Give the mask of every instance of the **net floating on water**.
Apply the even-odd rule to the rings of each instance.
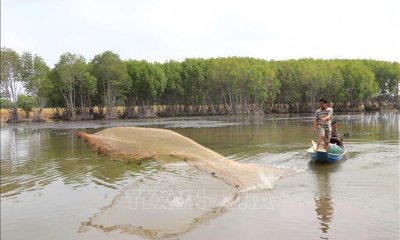
[[[144,160],[167,156],[177,158],[183,160],[189,164],[222,180],[241,191],[245,191],[255,189],[269,189],[273,187],[272,182],[281,177],[289,174],[289,170],[251,164],[240,163],[227,158],[203,146],[188,138],[170,130],[150,128],[128,127],[117,127],[106,129],[94,134],[89,134],[81,131],[77,133],[78,137],[84,139],[93,150],[116,159],[120,159],[129,162],[139,163]]]

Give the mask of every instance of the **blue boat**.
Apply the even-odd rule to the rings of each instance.
[[[346,146],[344,146],[342,147],[343,151],[339,154],[330,153],[325,151],[325,149],[320,149],[319,151],[315,151],[316,147],[316,144],[313,140],[312,142],[313,146],[308,149],[307,152],[308,152],[310,156],[312,161],[316,163],[334,163],[338,161],[342,160],[347,152],[347,150]]]

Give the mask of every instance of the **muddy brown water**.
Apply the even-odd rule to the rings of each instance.
[[[145,238],[194,239],[399,239],[399,129],[399,113],[387,112],[383,113],[352,113],[336,115],[339,124],[339,134],[349,133],[349,136],[343,136],[349,151],[344,161],[331,165],[316,165],[310,162],[306,150],[314,136],[312,132],[312,119],[310,114],[294,115],[275,115],[248,117],[202,117],[153,119],[144,121],[82,122],[56,122],[41,124],[8,125],[1,128],[1,239],[141,239]],[[110,160],[90,151],[82,141],[75,136],[76,132],[82,129],[92,133],[114,126],[139,126],[171,129],[235,161],[292,169],[295,174],[275,181],[273,190],[263,190],[240,193],[218,179],[190,167],[180,161],[165,159],[161,161],[149,161],[139,166]]]

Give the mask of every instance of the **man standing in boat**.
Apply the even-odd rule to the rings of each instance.
[[[318,151],[321,143],[324,142],[324,148],[327,152],[331,136],[331,120],[333,112],[332,108],[328,107],[327,102],[327,101],[323,98],[319,100],[320,108],[316,110],[316,113],[314,121],[314,128],[313,126],[314,133],[318,128],[318,133],[319,137],[317,142],[317,146],[316,151]]]

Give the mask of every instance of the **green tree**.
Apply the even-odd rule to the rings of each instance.
[[[206,66],[205,61],[206,60],[198,58],[200,59],[185,59],[182,63],[182,68],[181,75],[183,86],[184,92],[183,101],[184,107],[184,111],[191,114],[198,113],[200,110],[202,104],[204,104],[205,100],[206,91],[204,91],[205,85],[205,75],[206,71],[205,66]]]
[[[398,78],[396,76],[396,63],[385,62],[383,61],[366,60],[364,63],[375,74],[375,78],[377,83],[379,87],[379,107],[382,108],[382,101],[386,100],[390,101],[391,96],[397,95]],[[394,99],[394,97],[391,98]]]
[[[96,77],[97,81],[97,91],[100,97],[100,109],[105,105],[107,110],[105,118],[108,119],[114,119],[118,117],[116,108],[119,101],[125,100],[126,93],[130,87],[130,79],[127,73],[127,69],[125,64],[121,60],[118,55],[110,51],[107,51],[95,56],[91,63],[92,67],[92,74]]]
[[[139,101],[139,114],[143,116],[149,116],[154,115],[153,110],[150,105],[157,101],[163,92],[167,82],[165,75],[162,68],[160,64],[154,63],[149,63],[145,61],[140,61],[130,60],[126,62],[128,73],[130,77],[131,81],[131,88],[128,95],[128,100]]]
[[[42,111],[46,103],[47,94],[48,94],[47,90],[49,87],[50,81],[48,77],[50,70],[43,59],[37,55],[32,56],[32,54],[28,52],[24,52],[21,57],[21,76],[23,84],[27,93],[33,97],[34,101],[34,108],[36,108],[34,119],[39,120],[43,120]]]
[[[10,100],[9,99],[1,98],[0,99],[0,109],[7,109],[11,108],[12,104]]]
[[[399,106],[399,98],[400,68],[398,63],[370,60],[336,60],[305,59],[281,61],[268,61],[261,59],[241,57],[213,58],[209,59],[189,58],[182,62],[168,61],[162,64],[134,60],[122,61],[117,54],[107,51],[95,56],[88,65],[82,56],[69,53],[61,55],[58,63],[50,72],[42,58],[27,52],[20,55],[11,49],[2,48],[1,83],[0,97],[11,102],[10,121],[17,121],[17,97],[23,86],[27,94],[33,97],[35,108],[40,110],[46,104],[56,109],[65,108],[64,115],[69,120],[94,118],[94,106],[98,106],[99,115],[111,120],[118,117],[117,106],[125,105],[123,117],[127,118],[155,116],[155,106],[160,110],[157,114],[165,116],[193,114],[255,114],[272,111],[281,112],[309,112],[317,107],[317,100],[322,97],[326,98],[334,104],[335,110],[349,110],[371,101],[390,101],[391,106]]]
[[[94,76],[90,75],[89,70],[84,58],[82,56],[69,53],[61,55],[59,62],[55,66],[50,75],[50,78],[53,86],[48,88],[58,92],[62,97],[65,109],[65,118],[70,120],[91,119],[92,115],[90,102],[96,92],[96,81]],[[53,94],[52,98],[56,102],[60,100]]]
[[[26,118],[29,118],[30,113],[33,109],[34,104],[34,100],[33,97],[24,94],[20,94],[19,96],[18,94],[18,105],[25,113],[26,114]]]
[[[173,116],[179,113],[180,109],[179,110],[179,105],[182,101],[184,92],[182,79],[181,76],[182,68],[181,63],[172,60],[165,62],[162,66],[162,68],[166,78],[166,83],[165,88],[161,97],[161,102],[167,115]]]
[[[400,89],[400,64],[396,62],[391,64],[392,70],[392,77],[391,75],[392,80],[390,83],[390,92],[396,97],[392,100],[394,100],[394,104],[396,105],[397,109],[400,109],[400,99],[399,95]]]
[[[4,98],[11,100],[11,106],[9,112],[10,112],[8,122],[18,122],[18,106],[17,99],[18,101],[18,96],[21,92],[23,88],[21,78],[21,66],[19,54],[10,48],[6,48],[2,47],[1,50],[1,68],[0,95]]]
[[[344,84],[344,89],[345,97],[346,101],[350,102],[351,106],[355,107],[359,105],[363,101],[371,98],[378,95],[379,88],[377,83],[375,80],[375,76],[373,72],[366,66],[362,62],[350,60],[346,62],[342,71],[343,78],[345,79]]]

